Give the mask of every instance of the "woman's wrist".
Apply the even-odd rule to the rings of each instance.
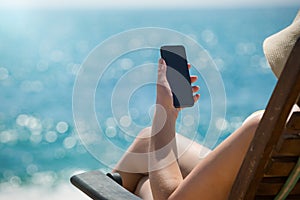
[[[164,115],[167,120],[170,120],[175,122],[178,116],[179,110],[172,105],[170,106],[166,106],[162,104],[161,104],[157,101],[156,105],[156,109],[155,113],[158,115]],[[159,110],[158,108],[159,106]]]

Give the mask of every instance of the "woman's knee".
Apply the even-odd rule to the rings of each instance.
[[[149,139],[151,132],[151,127],[146,127],[140,131],[131,145],[129,149],[130,152],[141,153],[146,153],[148,150],[149,143]]]
[[[258,111],[257,111],[253,113],[244,121],[242,126],[245,126],[247,128],[253,129],[257,130],[256,129],[258,126],[264,113],[264,110],[260,110]]]
[[[151,135],[151,126],[150,126],[148,127],[147,127],[141,130],[137,136],[137,139],[149,139],[149,138]]]

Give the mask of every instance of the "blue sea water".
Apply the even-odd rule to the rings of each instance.
[[[0,11],[0,171],[0,185],[17,185],[40,184],[42,177],[42,182],[51,185],[59,181],[64,181],[68,179],[69,175],[79,170],[100,169],[107,170],[108,166],[100,162],[89,153],[81,142],[74,125],[72,105],[73,87],[81,65],[95,47],[110,37],[131,29],[147,27],[156,27],[165,28],[177,31],[192,38],[207,50],[217,66],[223,82],[226,94],[226,114],[221,121],[225,125],[218,128],[222,131],[216,145],[222,141],[240,125],[246,117],[255,111],[265,107],[276,81],[264,57],[262,47],[263,40],[270,35],[289,25],[296,13],[298,8],[246,8],[240,9],[159,10],[29,10]],[[134,66],[149,62],[156,63],[159,57],[158,49],[152,49],[136,55],[129,54],[120,56],[111,66],[117,66],[107,71],[105,76],[115,76],[103,83],[109,85],[102,91],[97,91],[95,96],[97,115],[99,122],[107,136],[120,147],[126,149],[132,140],[121,135],[111,114],[111,108],[104,109],[102,105],[110,105],[110,94],[120,77],[126,73]],[[150,85],[134,92],[129,102],[131,117],[144,127],[152,123],[148,113],[148,109],[154,102],[155,87]],[[201,135],[199,142],[204,138],[211,115],[210,92],[200,76],[199,84],[201,88],[201,98],[198,103],[201,115],[197,134]],[[125,126],[131,121],[125,116],[119,123]],[[98,154],[105,156],[107,152],[99,148]],[[115,70],[119,66],[123,66],[122,70]]]

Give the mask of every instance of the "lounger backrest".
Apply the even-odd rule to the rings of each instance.
[[[235,200],[254,199],[274,199],[280,191],[285,189],[284,185],[293,171],[299,172],[300,140],[300,112],[295,112],[289,119],[289,115],[294,104],[300,104],[297,100],[300,93],[300,38],[292,51],[283,71],[280,76],[267,106],[261,121],[257,129],[253,140],[238,174],[230,195],[229,199]],[[300,184],[298,180],[294,180],[295,184],[290,192],[290,198],[294,197],[300,199]],[[294,168],[298,165],[298,169]]]

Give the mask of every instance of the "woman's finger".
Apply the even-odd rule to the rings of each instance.
[[[193,83],[197,81],[198,77],[194,75],[193,75],[191,76],[190,77],[191,83]]]
[[[194,94],[195,93],[198,91],[199,91],[200,87],[199,89],[199,86],[192,86],[192,90]]]
[[[165,85],[167,83],[165,83],[167,79],[166,76],[167,67],[165,61],[161,58],[160,60],[159,58],[158,69],[158,74],[157,83],[161,85]]]
[[[199,100],[200,96],[200,94],[197,94],[193,96],[194,101],[195,103]]]

